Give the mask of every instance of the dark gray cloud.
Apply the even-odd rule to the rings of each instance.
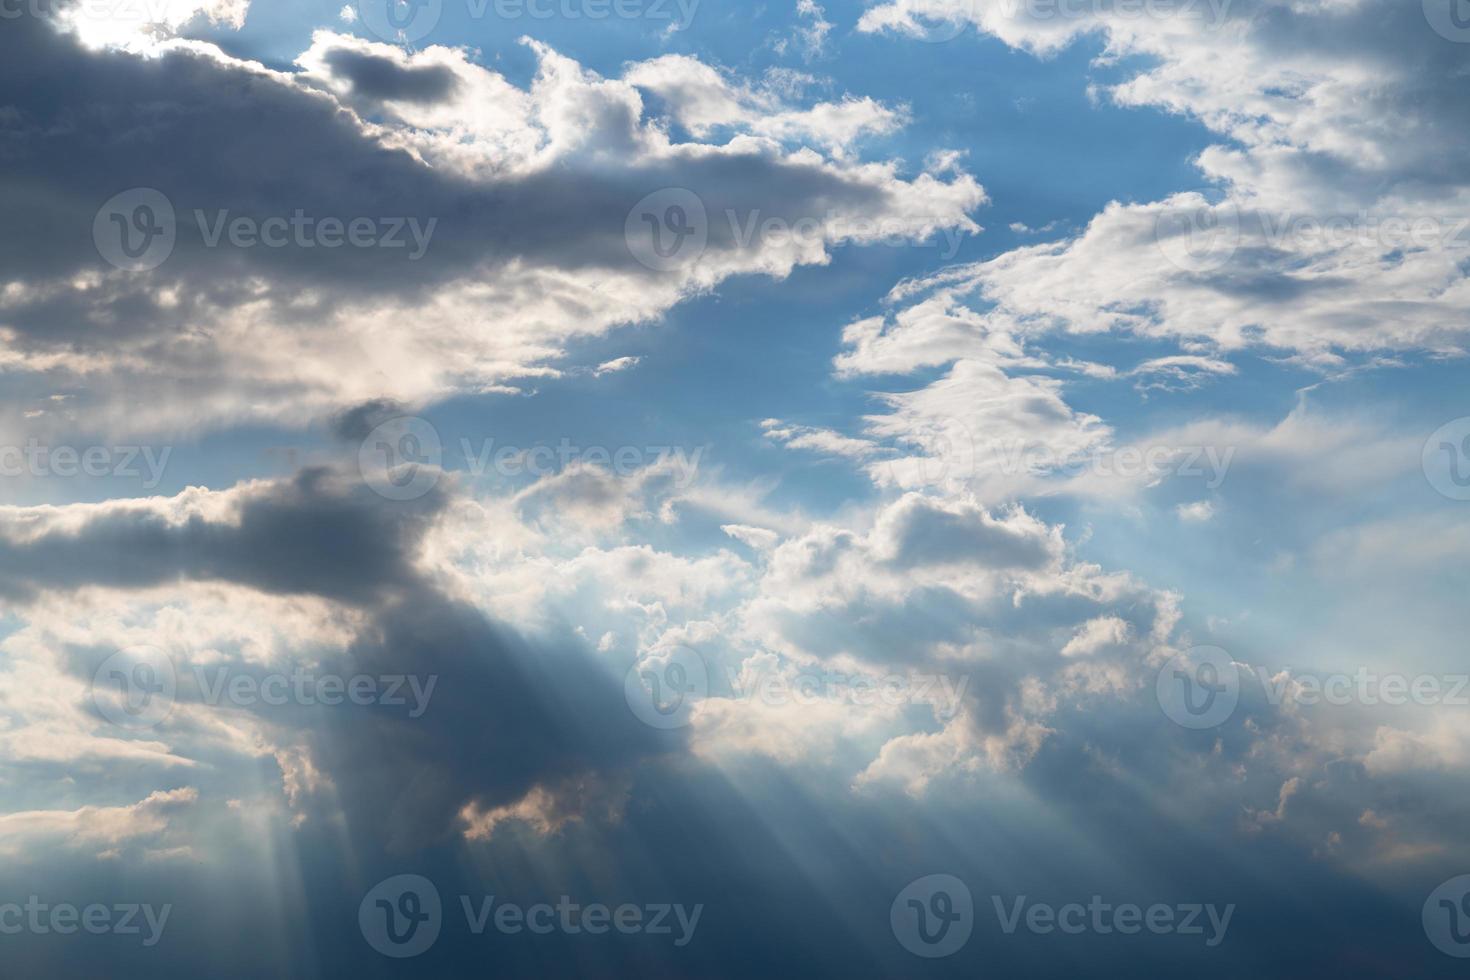
[[[351,81],[354,94],[381,100],[394,100],[427,103],[443,101],[455,92],[458,83],[452,72],[442,67],[405,68],[388,59],[346,49],[335,49],[327,54],[325,61],[336,74]]]

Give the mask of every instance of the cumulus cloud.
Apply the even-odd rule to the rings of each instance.
[[[6,23],[3,80],[7,92],[7,207],[18,215],[0,244],[6,270],[0,312],[15,399],[29,403],[61,391],[76,417],[143,432],[260,416],[292,425],[376,398],[418,405],[460,390],[492,390],[551,373],[573,340],[658,317],[679,301],[741,273],[783,276],[799,265],[824,263],[837,245],[975,227],[969,215],[985,194],[969,175],[902,174],[896,162],[860,162],[850,143],[864,132],[889,132],[901,117],[867,100],[811,105],[771,114],[771,103],[691,60],[633,65],[625,78],[603,78],[541,43],[528,41],[540,68],[524,89],[456,49],[433,47],[417,53],[320,30],[291,73],[236,59],[198,41],[161,41],[145,60],[112,48],[87,50],[43,21],[28,17]],[[141,187],[160,191],[174,213],[172,253],[151,271],[125,271],[102,261],[92,240],[94,219],[111,192]],[[639,262],[624,231],[640,198],[679,187],[702,201],[705,246],[672,266],[651,268]],[[672,107],[721,91],[744,110],[719,116],[722,140],[676,142],[645,104],[640,86],[656,87]],[[119,410],[121,392],[141,384],[155,392],[147,404]],[[61,159],[106,161],[106,174],[80,174],[56,163]],[[742,233],[772,219],[803,233],[781,236]],[[84,104],[95,125],[68,128],[61,122]],[[221,165],[197,166],[182,147],[205,148]],[[286,186],[261,187],[258,173],[288,174]]]
[[[971,24],[1013,46],[1046,57],[1086,34],[1102,39],[1107,62],[1140,55],[1152,63],[1104,91],[1121,105],[1157,107],[1195,117],[1223,140],[1200,155],[1201,187],[1150,203],[1112,203],[1075,237],[1013,251],[946,276],[975,298],[972,333],[1022,336],[1056,328],[1083,334],[1117,330],[1232,349],[1265,343],[1329,363],[1334,355],[1387,349],[1459,350],[1470,296],[1464,272],[1467,187],[1463,173],[1447,163],[1465,155],[1465,107],[1453,96],[1465,67],[1463,48],[1436,34],[1418,6],[1384,2],[1252,2],[1156,8],[1143,17],[1107,4],[1042,10],[1032,5],[963,0],[898,0],[865,11],[858,30],[919,34],[933,18]]]

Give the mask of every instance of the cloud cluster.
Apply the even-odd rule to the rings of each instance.
[[[0,78],[7,95],[1,132],[9,177],[0,202],[13,217],[0,241],[0,328],[13,412],[32,411],[31,428],[48,425],[47,398],[67,395],[72,418],[119,430],[174,431],[258,418],[294,425],[376,397],[419,405],[457,392],[495,390],[550,374],[575,340],[658,317],[682,299],[742,273],[783,277],[798,265],[827,262],[832,246],[897,234],[921,238],[942,229],[967,228],[985,193],[969,175],[902,174],[896,162],[863,162],[853,143],[865,134],[891,132],[902,113],[863,99],[782,107],[779,93],[751,88],[689,58],[631,65],[623,78],[603,78],[538,42],[528,41],[540,68],[524,90],[456,48],[432,47],[417,53],[320,30],[292,73],[227,56],[208,44],[174,38],[152,43],[146,58],[111,47],[88,49],[43,19],[7,20]],[[678,187],[702,201],[705,247],[654,269],[640,261],[629,239],[630,215],[641,199]],[[127,267],[119,239],[166,229],[172,248],[155,268]],[[154,189],[145,212],[120,198],[118,214],[98,213],[110,197],[133,188]],[[772,220],[811,232],[782,238],[739,233]],[[694,134],[681,142],[669,132],[676,123]],[[649,110],[654,95],[668,115]],[[150,390],[146,404],[127,396]]]

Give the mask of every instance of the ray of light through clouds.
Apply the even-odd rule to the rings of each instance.
[[[0,977],[975,976],[1455,977],[1470,954],[1470,690],[1462,612],[1470,574],[1470,102],[1470,5],[1461,0],[466,0],[0,0]]]

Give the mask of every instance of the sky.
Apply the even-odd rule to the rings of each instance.
[[[1470,8],[1464,0],[343,0],[0,0],[0,977],[894,976],[1450,977],[1470,958],[1470,681],[1462,611],[1470,574],[1470,168]]]

